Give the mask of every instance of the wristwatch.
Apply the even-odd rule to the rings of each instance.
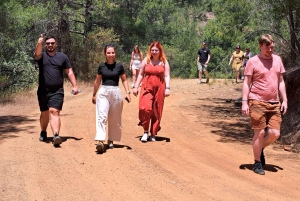
[[[130,91],[127,91],[126,94],[130,94]]]

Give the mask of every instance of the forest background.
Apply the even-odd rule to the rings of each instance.
[[[129,65],[133,46],[137,44],[145,54],[150,43],[158,40],[163,46],[171,67],[171,76],[181,78],[197,78],[197,72],[196,59],[198,50],[201,46],[202,41],[206,41],[211,51],[211,59],[208,69],[212,78],[233,78],[232,70],[228,65],[229,59],[236,45],[240,45],[243,51],[247,46],[255,54],[259,53],[257,41],[262,34],[269,33],[273,35],[276,41],[275,53],[281,56],[288,72],[299,70],[300,50],[300,5],[297,0],[140,0],[4,0],[0,0],[0,105],[11,101],[10,96],[16,92],[36,86],[37,82],[38,71],[33,58],[33,53],[40,33],[57,36],[58,50],[68,55],[78,80],[91,82],[95,77],[99,64],[105,60],[103,52],[105,44],[114,43],[117,49],[117,59],[125,66],[126,72],[130,76]],[[300,127],[297,120],[300,115],[299,103],[300,99],[298,91],[299,83],[294,80],[299,80],[300,72],[287,79],[287,90],[289,97],[290,111],[298,112],[296,117],[294,113],[289,113],[285,118],[290,120],[283,126],[287,135],[291,134],[298,137],[290,141],[300,141]]]

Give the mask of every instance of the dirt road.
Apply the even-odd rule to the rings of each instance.
[[[235,107],[234,101],[241,97],[241,84],[234,85],[228,80],[213,81],[213,83],[196,85],[197,80],[193,79],[187,80],[175,79],[171,81],[171,96],[166,99],[161,128],[156,142],[141,143],[139,139],[142,134],[142,128],[138,126],[137,111],[138,98],[132,96],[132,103],[124,102],[123,115],[123,130],[122,141],[116,143],[116,147],[101,154],[96,153],[94,140],[95,130],[95,106],[91,103],[92,84],[80,85],[81,93],[76,96],[70,94],[71,88],[68,83],[65,88],[66,94],[64,107],[61,116],[62,125],[61,132],[63,142],[60,148],[54,148],[51,143],[51,136],[48,143],[39,142],[39,111],[35,91],[19,96],[14,103],[0,108],[0,201],[17,200],[21,201],[42,200],[145,200],[179,200],[183,201],[200,200],[261,200],[282,201],[300,200],[300,155],[284,151],[281,145],[277,143],[265,150],[267,164],[265,168],[266,173],[263,177],[252,172],[253,155],[251,145],[252,132],[249,126],[249,118],[241,116],[239,107]],[[48,133],[52,132],[49,126]]]

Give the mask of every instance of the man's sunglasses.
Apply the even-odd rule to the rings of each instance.
[[[49,44],[53,45],[56,43],[54,42],[46,42],[46,45],[51,45]]]

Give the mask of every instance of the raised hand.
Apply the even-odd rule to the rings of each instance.
[[[38,40],[38,43],[41,44],[43,43],[44,39],[44,35],[42,34],[40,34],[40,36]]]

